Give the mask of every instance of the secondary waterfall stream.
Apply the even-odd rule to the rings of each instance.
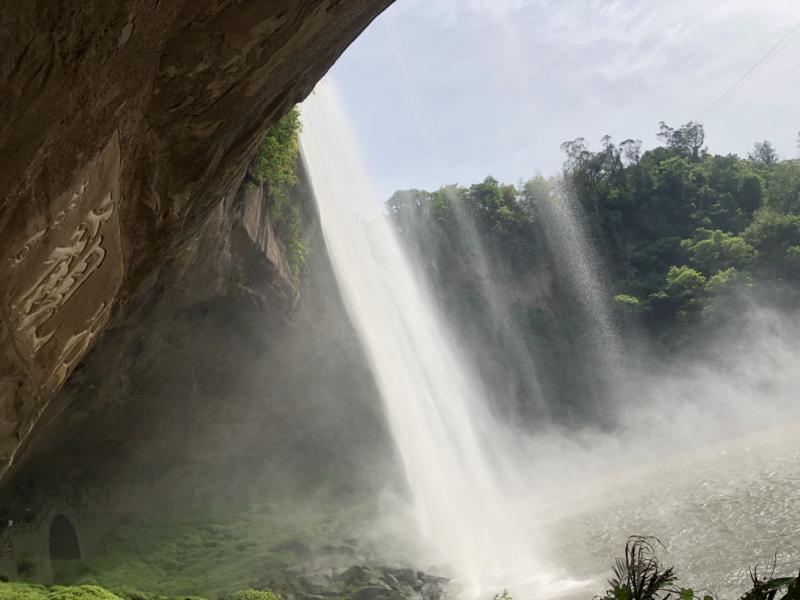
[[[421,532],[429,539],[443,562],[450,565],[467,593],[492,592],[525,578],[542,575],[535,549],[534,534],[513,518],[514,512],[503,475],[515,461],[505,459],[500,442],[491,441],[499,430],[485,406],[485,392],[454,345],[447,328],[405,254],[362,165],[356,143],[338,105],[330,83],[323,81],[302,105],[303,125],[301,140],[318,204],[323,232],[342,296],[367,354],[383,400],[393,438],[401,456]]]
[[[623,369],[622,344],[615,326],[608,300],[611,296],[604,282],[602,260],[599,252],[593,247],[585,216],[575,193],[564,180],[550,183],[547,190],[537,205],[538,213],[544,224],[544,230],[548,243],[558,258],[557,265],[560,274],[570,283],[574,294],[586,315],[585,324],[595,356],[595,361],[602,366],[605,373],[616,374]]]

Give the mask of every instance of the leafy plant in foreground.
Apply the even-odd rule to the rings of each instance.
[[[602,599],[613,600],[666,600],[672,597],[679,596],[684,599],[674,585],[677,579],[673,567],[664,567],[658,558],[656,552],[656,546],[664,547],[656,537],[631,536],[628,540],[625,547],[624,558],[617,559],[613,568],[613,577],[608,580],[610,588]]]
[[[692,589],[678,586],[675,570],[662,564],[656,553],[657,547],[665,548],[656,537],[646,536],[630,536],[625,547],[624,558],[617,559],[613,568],[613,577],[608,580],[609,590],[595,600],[698,600],[701,598]],[[796,577],[774,577],[775,565],[768,577],[760,578],[757,565],[749,571],[753,587],[738,600],[800,600],[800,574]],[[716,600],[713,596],[707,594],[702,596],[702,600]]]
[[[795,577],[784,577],[774,578],[774,572],[775,568],[773,563],[773,568],[768,578],[760,578],[758,574],[758,564],[750,572],[751,580],[753,585],[752,589],[742,596],[740,600],[774,600],[779,592],[786,591],[778,600],[800,600],[800,573]]]

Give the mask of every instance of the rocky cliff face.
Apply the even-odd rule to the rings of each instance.
[[[196,0],[129,0],[121,2],[17,2],[0,5],[0,228],[0,340],[0,475],[8,470],[33,436],[39,449],[48,448],[47,431],[90,416],[97,402],[87,401],[74,410],[77,396],[97,396],[96,383],[101,379],[106,401],[123,399],[129,366],[141,367],[167,351],[180,335],[168,328],[149,334],[154,322],[181,314],[171,325],[196,330],[216,300],[231,293],[261,307],[272,304],[274,320],[295,303],[296,291],[269,233],[257,196],[236,194],[246,166],[267,127],[308,92],[350,42],[392,0]],[[234,274],[263,267],[269,271],[252,286]],[[190,393],[192,379],[175,376],[182,391],[161,402],[180,402],[180,393]],[[66,381],[74,387],[53,402]],[[142,363],[127,363],[138,349]]]
[[[225,498],[227,493],[238,502],[252,494],[293,490],[297,486],[353,486],[361,489],[386,477],[375,472],[391,460],[376,391],[364,357],[338,296],[304,172],[291,193],[293,202],[303,203],[307,238],[312,246],[309,278],[298,282],[287,267],[283,242],[276,236],[270,217],[272,199],[263,187],[247,182],[225,198],[181,254],[165,261],[152,280],[133,296],[130,309],[116,317],[48,404],[0,492],[0,522],[7,506],[31,506],[46,498],[98,504],[125,513]]]

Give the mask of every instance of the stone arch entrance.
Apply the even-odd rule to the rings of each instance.
[[[81,548],[77,532],[75,527],[68,517],[62,514],[58,514],[52,519],[49,530],[49,552],[51,560],[76,560],[82,558]]]
[[[112,514],[103,515],[97,513],[79,512],[65,502],[58,499],[53,499],[35,512],[31,519],[11,525],[0,531],[0,574],[11,579],[23,578],[49,585],[53,583],[53,561],[66,560],[82,560],[91,554],[103,532],[107,531],[116,520]]]

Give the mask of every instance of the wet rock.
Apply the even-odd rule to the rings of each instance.
[[[353,600],[381,600],[389,597],[393,589],[388,586],[366,586],[359,589],[354,593],[352,595]]]
[[[330,583],[330,578],[326,575],[322,573],[310,573],[299,578],[299,581],[303,588],[310,592],[322,591],[329,587]]]
[[[442,585],[446,584],[449,580],[444,577],[434,575],[422,573],[421,572],[417,574],[419,578],[423,583],[428,583],[438,585]]]
[[[423,573],[409,568],[395,568],[375,566],[352,565],[338,573],[325,570],[313,572],[302,571],[283,573],[279,579],[262,580],[263,588],[280,589],[285,596],[292,594],[296,600],[344,599],[361,600],[440,600],[444,598],[448,582],[446,578]],[[271,588],[268,582],[272,582]]]
[[[387,569],[386,573],[393,576],[397,581],[406,585],[413,587],[418,583],[421,585],[421,581],[417,578],[417,574],[415,570],[410,568],[401,568],[397,569]]]
[[[423,584],[420,590],[423,600],[440,600],[443,594],[443,584],[431,581]]]
[[[337,579],[343,582],[347,585],[352,585],[358,582],[366,579],[366,570],[362,567],[354,565],[348,568],[337,576]]]

